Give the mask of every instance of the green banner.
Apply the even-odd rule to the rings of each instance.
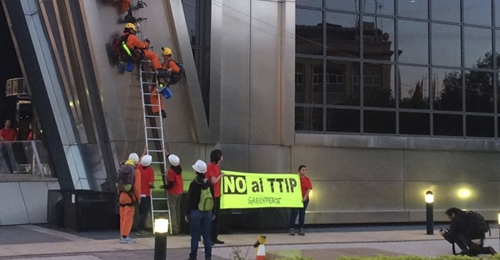
[[[222,180],[221,187],[221,209],[234,209],[257,208],[296,208],[303,207],[301,190],[299,176],[295,174],[254,173],[245,173],[239,172],[223,171],[225,175]]]

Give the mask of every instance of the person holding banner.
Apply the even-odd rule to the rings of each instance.
[[[302,196],[303,208],[293,208],[291,214],[290,225],[289,236],[295,236],[294,228],[297,217],[297,214],[299,217],[299,231],[298,236],[305,236],[304,230],[305,214],[307,207],[309,203],[309,193],[312,189],[312,184],[310,180],[306,175],[307,169],[305,165],[300,165],[298,169],[298,173],[300,177]]]
[[[218,239],[219,216],[220,206],[220,198],[221,180],[224,175],[225,174],[221,172],[219,164],[223,159],[223,155],[221,150],[217,149],[211,151],[210,158],[210,163],[207,168],[206,178],[213,184],[214,188],[214,212],[215,218],[212,222],[211,237],[212,244],[224,244],[224,242]]]

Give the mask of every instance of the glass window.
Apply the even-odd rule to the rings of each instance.
[[[399,128],[400,134],[413,135],[430,135],[430,113],[419,113],[399,112]]]
[[[394,66],[390,64],[386,64],[364,63],[363,73],[364,77],[364,85],[363,89],[364,93],[364,106],[379,107],[395,107],[395,101],[394,96],[395,92],[394,75]]]
[[[312,54],[323,55],[323,35],[322,12],[320,11],[306,10],[296,8],[296,53]]]
[[[296,92],[296,103],[323,104],[323,59],[318,59],[296,58],[296,82],[295,86]]]
[[[376,17],[366,16],[362,18],[364,19],[363,27],[364,35],[363,33],[364,41],[363,50],[365,59],[371,59],[389,61],[394,60],[394,51],[393,40],[395,36],[394,31],[394,19],[387,19]]]
[[[432,63],[435,65],[454,66],[458,67],[461,65],[460,32],[460,27],[456,26],[437,24],[432,24]]]
[[[363,2],[361,3],[365,5],[363,9],[364,13],[384,14],[385,15],[394,15],[394,0],[379,0],[377,1],[361,1]]]
[[[322,7],[322,0],[296,0],[296,5],[304,6],[317,7]]]
[[[196,0],[185,0],[182,2],[188,31],[190,37],[191,43],[191,45],[195,45],[199,43],[196,42]]]
[[[364,128],[364,133],[375,133],[392,134],[396,134],[396,111],[374,111],[364,110],[363,120]]]
[[[496,20],[495,18],[496,27],[500,27],[500,4],[497,2],[495,2],[495,16]]]
[[[471,112],[494,112],[494,108],[493,77],[493,73],[478,71],[468,71],[465,76],[466,104],[466,111]]]
[[[326,3],[326,8],[341,10],[357,12],[359,9],[359,1],[347,0],[327,0]],[[303,1],[307,1],[309,0],[305,0]]]
[[[468,115],[466,118],[466,135],[472,137],[494,137],[494,117],[492,116],[474,116]]]
[[[424,64],[428,64],[428,23],[423,22],[419,22],[399,20],[398,25],[398,42],[399,54],[398,58],[400,62],[409,63]]]
[[[359,81],[359,62],[341,61],[335,61],[327,60],[326,91],[326,104],[331,105],[348,105],[359,106],[360,102]]]
[[[497,56],[496,54],[496,61],[498,65],[499,63],[500,64],[500,34],[500,30],[495,30],[495,35],[496,42],[495,44]],[[499,67],[497,64],[497,69]],[[498,4],[499,6],[500,4],[500,3]]]
[[[323,108],[319,108],[303,107],[295,106],[295,130],[300,131],[323,131]]]
[[[443,136],[463,136],[463,115],[438,114],[434,114],[433,117],[434,135]]]
[[[460,21],[460,0],[437,0],[431,1],[432,5],[431,3],[432,19],[435,20],[440,21],[455,22],[459,23]]]
[[[431,89],[434,94],[434,110],[460,111],[464,110],[463,109],[462,73],[458,70],[436,69],[432,69]]]
[[[336,56],[354,58],[360,58],[360,40],[359,26],[357,26],[357,16],[355,15],[344,14],[328,12],[326,15],[327,52],[327,56]]]
[[[464,23],[490,26],[492,25],[491,18],[491,0],[464,0]],[[497,4],[499,4],[497,0]]]
[[[491,57],[492,45],[492,35],[491,30],[485,29],[465,27],[464,30],[464,66],[471,68],[493,68],[492,63]]]
[[[398,2],[398,15],[402,17],[407,17],[416,18],[427,19],[428,17],[428,11],[427,0],[397,0]]]
[[[336,109],[332,109],[328,108],[327,111],[327,116],[326,131],[333,132],[353,132],[360,133],[360,110]]]
[[[429,104],[428,69],[420,67],[399,66],[399,70],[400,96],[400,108],[429,109]]]

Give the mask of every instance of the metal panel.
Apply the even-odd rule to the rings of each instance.
[[[423,151],[405,150],[404,165],[407,180],[418,181],[472,181],[483,181],[488,182],[493,181],[500,182],[500,175],[497,174],[500,170],[500,163],[497,153],[477,152],[427,151]]]
[[[284,145],[293,145],[295,138],[295,87],[295,35],[296,20],[295,13],[296,10],[295,3],[291,1],[281,1],[281,15],[280,19],[282,23],[281,30],[282,45],[281,48],[282,55],[281,72],[281,79],[282,81],[280,85],[281,89],[280,112],[281,110],[280,125],[281,138],[280,143]]]
[[[280,173],[292,173],[295,171],[290,171],[290,165],[291,157],[290,147],[279,146],[257,145],[251,145],[250,148],[249,161],[250,159],[250,172]]]
[[[18,182],[7,182],[5,183],[0,183],[0,196],[7,199],[0,200],[0,208],[3,210],[0,210],[0,220],[3,225],[12,225],[29,223],[29,219],[25,204],[24,203],[22,193]]]
[[[249,172],[250,167],[249,163],[249,146],[247,145],[225,144],[222,144],[216,149],[220,149],[223,153],[223,160],[220,166],[222,171],[225,170],[232,170],[236,171]],[[210,156],[210,151],[207,150],[207,155]]]
[[[220,141],[223,143],[249,143],[249,124],[250,100],[249,96],[250,92],[250,65],[248,61],[250,60],[250,30],[251,18],[250,1],[221,0],[223,7],[223,16],[221,40],[221,60],[222,64],[221,75],[221,95],[220,99],[221,115],[221,122]]]
[[[296,146],[292,148],[292,164],[293,172],[297,172],[297,167],[302,164],[306,165],[310,176],[318,180],[345,180],[380,181],[384,180],[393,181],[403,181],[403,152],[396,150],[364,149],[332,148],[301,146]]]
[[[362,212],[371,211],[383,211],[396,210],[400,211],[404,210],[404,183],[395,181],[386,181],[382,182],[374,181],[332,181],[318,180],[313,178],[313,174],[309,173],[313,187],[312,194],[310,197],[310,203],[307,211],[316,212],[345,211],[358,211]]]
[[[47,223],[47,201],[48,193],[47,184],[44,182],[22,182],[19,183],[22,194],[22,198],[24,201],[29,218],[30,223]]]
[[[273,1],[251,1],[251,29],[250,33],[251,37],[250,63],[250,111],[249,115],[250,121],[250,138],[249,142],[252,144],[277,144],[279,139],[279,128],[280,90],[279,86],[280,80],[281,36],[280,32],[281,22],[278,18],[280,9],[280,4]]]

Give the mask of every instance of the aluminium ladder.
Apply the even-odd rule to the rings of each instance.
[[[152,156],[152,167],[157,168],[158,166],[161,174],[155,174],[155,182],[157,176],[161,176],[164,184],[168,183],[166,180],[167,178],[166,173],[167,167],[166,156],[164,146],[164,138],[163,119],[161,115],[161,97],[160,93],[154,94],[151,93],[152,88],[156,88],[158,82],[154,71],[148,69],[151,63],[149,60],[142,60],[140,63],[140,72],[141,92],[143,108],[145,141],[147,153]],[[157,214],[168,214],[170,234],[172,232],[172,228],[170,206],[166,189],[163,197],[155,197],[154,190],[151,190],[151,215],[153,230],[154,232],[154,221]],[[155,105],[150,103],[149,98],[153,95],[158,95],[159,104]],[[151,110],[152,107],[158,107],[158,114],[153,114]]]

